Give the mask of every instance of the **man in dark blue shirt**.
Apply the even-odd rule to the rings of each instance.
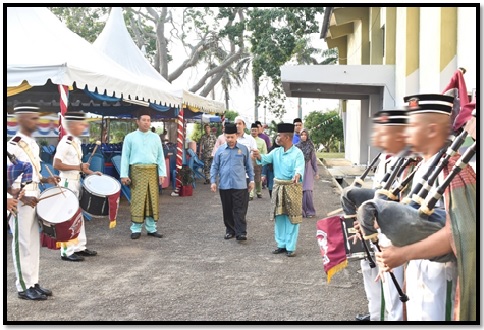
[[[226,143],[220,146],[215,153],[210,172],[211,190],[216,193],[217,187],[217,176],[219,179],[219,192],[221,198],[224,222],[226,229],[225,239],[229,239],[235,236],[238,241],[247,240],[247,224],[245,215],[248,203],[249,192],[254,188],[254,172],[249,149],[244,145],[237,143],[237,127],[233,124],[225,124],[225,133]],[[249,178],[249,184],[247,184],[246,173]]]

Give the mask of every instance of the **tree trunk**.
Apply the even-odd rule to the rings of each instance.
[[[254,120],[257,121],[258,119],[258,105],[259,87],[259,83],[257,78],[256,80],[254,76],[253,75],[253,79],[254,97]],[[264,109],[264,123],[266,123],[266,113]]]

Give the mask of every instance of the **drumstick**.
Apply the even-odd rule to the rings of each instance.
[[[87,162],[88,163],[90,164],[90,160],[91,161],[93,156],[96,152],[99,145],[101,145],[101,141],[97,140],[99,141],[96,141],[96,144]]]
[[[55,185],[60,189],[60,190],[64,197],[66,197],[66,196],[63,191],[61,187],[58,183],[57,181]],[[46,168],[52,178],[53,177],[55,176],[53,174],[47,165]]]
[[[58,195],[62,193],[63,194],[62,188],[60,188],[61,190],[62,191],[51,195],[42,197],[38,199],[38,202],[45,199]]]

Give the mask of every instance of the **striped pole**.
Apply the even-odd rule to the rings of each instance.
[[[69,91],[69,87],[65,85],[58,85],[58,88],[60,96],[60,102],[59,100],[60,106],[60,112],[61,116],[59,118],[59,141],[63,136],[67,134],[65,129],[64,129],[62,121],[64,116],[67,111],[68,103]]]
[[[182,106],[179,112],[177,120],[177,144],[176,167],[177,171],[176,182],[176,190],[179,191],[181,186],[181,179],[179,175],[178,174],[182,167],[183,162],[184,140],[184,117],[183,106]]]

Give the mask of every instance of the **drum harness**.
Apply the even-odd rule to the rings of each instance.
[[[39,178],[39,182],[42,186],[41,178],[42,180],[42,176],[40,173],[40,163],[34,156],[28,144],[23,141],[22,141],[20,136],[16,136],[9,142],[14,145],[18,145],[25,153],[29,158],[32,165],[36,173]],[[28,190],[32,190],[37,183],[32,182],[28,184],[32,184],[32,189],[28,189]],[[17,158],[13,155],[15,159]]]
[[[81,164],[82,157],[81,152],[77,143],[72,135],[68,135],[67,138],[66,143],[72,146],[75,150],[78,156],[79,162]],[[80,178],[84,178],[84,174],[83,172],[79,172],[79,174],[75,175],[68,175],[62,174],[61,178],[65,179],[64,187],[68,188],[68,180],[80,180]]]

